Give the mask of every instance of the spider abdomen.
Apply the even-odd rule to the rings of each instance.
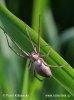
[[[44,77],[48,77],[52,76],[52,74],[50,68],[42,61],[41,60],[41,59],[36,60],[38,61],[33,62],[34,67],[36,72],[42,76]]]

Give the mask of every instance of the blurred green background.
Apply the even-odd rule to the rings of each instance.
[[[41,16],[41,25],[40,29],[42,38],[54,48],[71,66],[74,66],[74,1],[72,0],[0,0],[0,2],[6,6],[12,13],[25,22],[37,32],[38,30],[38,18],[40,14]],[[37,80],[32,81],[34,79],[32,71],[30,73],[29,78],[29,82],[27,82],[28,76],[27,78],[28,71],[27,67],[28,61],[25,57],[25,59],[22,59],[14,54],[13,51],[10,50],[7,44],[4,34],[0,34],[0,100],[42,100],[73,100],[73,97],[60,85],[52,78],[48,79],[45,80],[47,81],[42,82],[42,83]],[[20,94],[24,92],[22,91],[27,91],[23,94],[28,95],[24,97],[14,96],[12,95],[16,94],[18,95]],[[59,95],[56,97],[51,97],[52,94]],[[16,48],[11,42],[10,40],[10,42],[13,48]],[[34,84],[34,81],[37,81],[37,83],[38,84]],[[0,29],[0,33],[3,33],[2,29],[1,31]],[[34,91],[33,87],[37,87],[36,88]],[[66,96],[67,97],[60,96],[62,95]],[[22,84],[25,84],[25,87],[23,87],[24,85]],[[28,92],[27,90],[26,88],[28,88]],[[17,48],[16,50],[18,51]],[[49,89],[48,87],[49,84]],[[26,81],[23,81],[24,80]]]

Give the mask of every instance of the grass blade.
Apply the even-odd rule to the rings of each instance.
[[[26,51],[30,51],[29,52],[33,49],[32,48],[28,39],[27,32],[28,30],[29,33],[31,37],[33,42],[37,45],[37,35],[35,31],[33,30],[26,24],[22,21],[16,17],[1,4],[0,5],[0,19],[3,25],[4,30],[6,31],[8,35],[16,41],[20,46],[20,47]],[[47,64],[56,65],[60,66],[61,65],[67,65],[61,69],[52,69],[53,77],[54,78],[67,90],[70,94],[74,96],[74,72],[73,68],[69,65],[67,63],[64,59],[51,48],[51,52],[48,58],[46,59],[45,60]],[[46,54],[48,51],[48,47],[46,46],[44,48],[41,46],[46,45],[47,45],[47,43],[41,38],[40,37],[41,48],[41,52],[42,52]],[[27,29],[27,31],[25,30]]]
[[[24,74],[23,84],[22,91],[22,95],[23,95],[25,96],[21,98],[21,100],[25,100],[23,99],[28,100],[29,97],[28,90],[29,81],[28,83],[29,80],[29,76],[28,69],[29,60],[27,60],[26,66]]]

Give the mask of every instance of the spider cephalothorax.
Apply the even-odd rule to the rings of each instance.
[[[37,52],[34,51],[30,53],[30,59],[33,61],[35,61],[39,59],[39,56]]]

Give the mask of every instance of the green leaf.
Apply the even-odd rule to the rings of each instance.
[[[36,32],[33,30],[26,24],[15,16],[1,4],[0,5],[0,21],[2,22],[3,26],[2,28],[6,31],[9,36],[20,45],[21,48],[28,52],[30,52],[32,49],[32,47],[30,43],[28,37],[27,32],[27,30],[30,35],[35,45],[37,45],[37,41],[38,37]],[[52,77],[57,81],[73,96],[74,96],[74,72],[73,68],[69,65],[68,64],[64,59],[51,48],[51,51],[49,56],[45,60],[47,64],[56,65],[60,66],[61,65],[65,67],[61,68],[53,68],[51,69],[52,71],[53,76]],[[46,53],[48,52],[48,48],[47,46],[43,47],[43,45],[48,45],[41,37],[40,39],[41,49],[41,53],[47,54]]]
[[[28,70],[29,58],[27,61],[25,70],[24,75],[23,84],[22,91],[22,95],[24,95],[21,99],[21,100],[25,100],[23,99],[28,100],[29,96],[28,92],[29,94],[28,89],[29,85],[28,87],[29,83],[29,75],[28,71],[30,70]]]
[[[32,20],[32,28],[37,32],[38,32],[39,20],[39,15],[41,18],[42,19],[42,16],[45,11],[46,5],[48,4],[48,0],[34,0],[33,3],[33,7]],[[41,30],[41,26],[40,29],[41,33],[42,31]],[[42,25],[43,24],[39,25],[42,26]],[[42,21],[43,20],[41,20],[41,21]]]
[[[62,44],[66,43],[67,42],[72,39],[74,39],[74,27],[71,28],[66,30],[61,33],[60,38]]]

